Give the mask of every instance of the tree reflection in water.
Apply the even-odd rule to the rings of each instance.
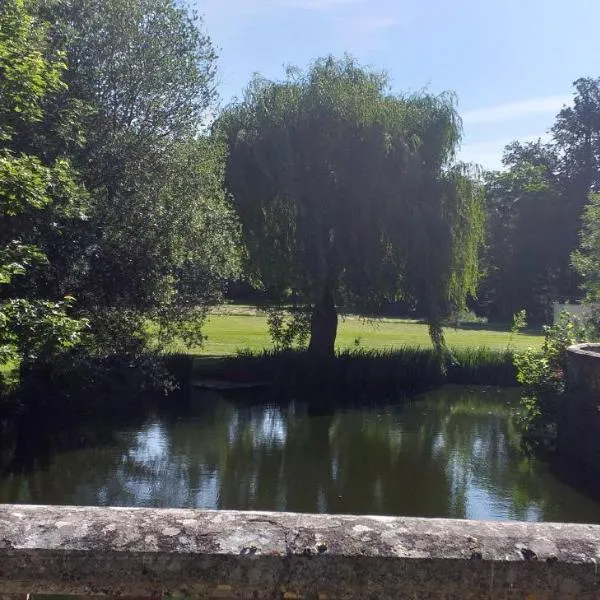
[[[282,407],[229,403],[217,395],[198,395],[195,414],[184,418],[154,417],[137,429],[121,431],[109,445],[56,454],[46,466],[21,475],[11,475],[0,482],[0,502],[275,510],[440,517],[600,522],[600,504],[557,480],[544,463],[521,454],[519,434],[511,417],[517,398],[517,391],[448,386],[396,407],[339,410],[326,414],[311,414],[301,402]]]

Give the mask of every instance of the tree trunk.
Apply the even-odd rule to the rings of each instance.
[[[337,333],[338,317],[332,294],[327,286],[320,301],[315,305],[311,316],[310,333],[310,339],[308,351],[311,355],[325,359],[333,358],[335,354],[335,342]]]

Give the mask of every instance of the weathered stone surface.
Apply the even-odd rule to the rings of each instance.
[[[600,559],[600,526],[590,525],[480,522],[454,520],[212,511],[0,505],[0,595],[35,593],[109,594],[113,596],[154,595],[193,596],[205,598],[407,599],[535,599],[539,600],[600,598],[600,579],[596,565]]]
[[[585,473],[589,477],[600,477],[600,344],[579,344],[568,348],[567,391],[561,399],[560,410],[557,420],[557,446],[559,457],[568,464]]]
[[[600,396],[600,344],[586,343],[574,345],[569,347],[567,352],[568,368],[568,378],[567,382],[569,390],[580,391],[588,395],[598,401]]]

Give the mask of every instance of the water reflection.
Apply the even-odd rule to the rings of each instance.
[[[234,405],[217,396],[198,396],[196,414],[184,419],[154,418],[138,429],[121,431],[111,445],[57,454],[46,467],[24,475],[13,475],[0,482],[0,502],[278,510],[471,518],[600,522],[600,504],[558,481],[544,464],[521,454],[518,434],[510,415],[516,399],[514,391],[450,386],[427,394],[410,404],[382,409],[342,410],[323,415],[311,415],[300,402],[285,407]]]

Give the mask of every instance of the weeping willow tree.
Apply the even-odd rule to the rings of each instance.
[[[429,320],[432,340],[437,349],[443,349],[442,319],[463,306],[468,293],[474,294],[478,272],[477,255],[483,232],[482,188],[465,167],[453,162],[462,129],[452,95],[391,95],[386,75],[362,68],[348,57],[341,60],[329,58],[316,61],[307,71],[289,70],[284,81],[270,81],[255,76],[242,101],[226,108],[216,125],[216,131],[228,141],[229,153],[225,179],[242,224],[250,271],[273,299],[302,307],[310,334],[309,351],[324,357],[333,355],[340,307],[373,314],[384,302],[401,299],[418,305]]]

